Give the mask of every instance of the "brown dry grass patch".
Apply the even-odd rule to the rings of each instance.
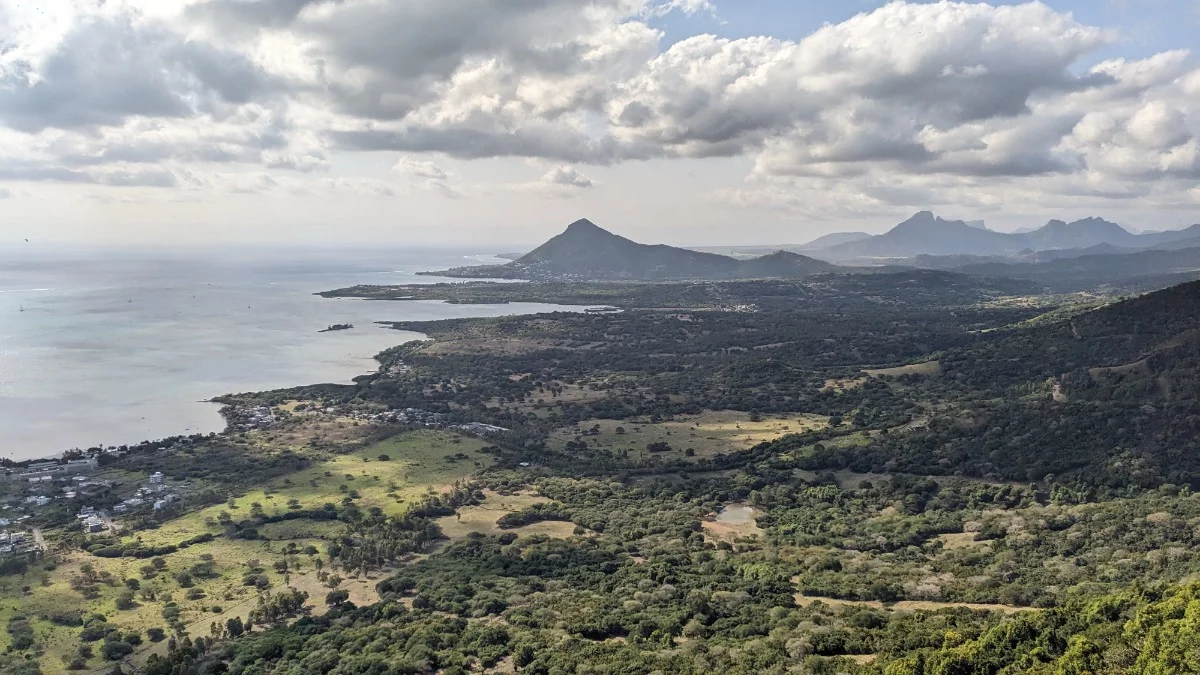
[[[940,362],[935,360],[923,363],[909,365],[891,368],[877,369],[868,369],[864,371],[871,377],[895,377],[912,374],[918,375],[933,376],[939,375],[943,372]]]

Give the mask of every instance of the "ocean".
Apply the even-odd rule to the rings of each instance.
[[[216,432],[225,426],[215,404],[201,402],[217,395],[329,382],[343,383],[375,369],[375,353],[422,336],[377,326],[376,321],[425,320],[578,310],[572,307],[527,303],[489,306],[452,305],[429,301],[382,302],[320,298],[313,293],[358,284],[432,283],[446,280],[415,275],[420,271],[498,260],[446,251],[310,251],[219,250],[178,252],[57,251],[31,248],[0,252],[0,456],[19,460],[57,455],[68,449],[133,443],[181,434]],[[353,323],[354,330],[320,333],[327,325]]]

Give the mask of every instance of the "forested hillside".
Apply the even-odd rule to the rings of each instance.
[[[330,295],[408,300],[580,302],[610,311],[396,324],[429,337],[379,354],[380,370],[349,384],[222,396],[232,410],[270,411],[272,423],[219,436],[145,446],[111,463],[113,481],[160,471],[204,487],[176,510],[131,522],[120,536],[90,536],[72,527],[70,513],[45,525],[60,547],[48,564],[12,572],[13,603],[25,609],[8,623],[18,667],[51,653],[66,666],[117,662],[143,673],[836,673],[884,675],[972,673],[1193,673],[1198,654],[1193,628],[1200,561],[1200,418],[1194,411],[1200,283],[1131,298],[1035,295],[1023,284],[942,272],[905,271],[786,280],[665,284],[479,284],[347,289]],[[75,613],[20,598],[17,588],[41,584],[84,608]],[[170,638],[146,644],[142,637],[160,615]],[[236,462],[236,478],[219,467]]]

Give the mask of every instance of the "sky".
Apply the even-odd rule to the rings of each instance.
[[[24,243],[130,245],[454,246],[507,251],[538,243],[580,217],[640,241],[692,245],[801,243],[832,231],[883,231],[922,209],[1006,230],[1099,215],[1136,230],[1172,229],[1200,222],[1200,0],[1090,0],[995,3],[739,0],[0,0],[0,248]]]

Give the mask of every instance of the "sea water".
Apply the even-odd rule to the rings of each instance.
[[[237,250],[177,252],[59,251],[30,249],[0,252],[0,456],[17,459],[51,456],[72,448],[127,444],[181,434],[219,432],[224,426],[216,404],[201,402],[217,395],[320,383],[345,383],[376,368],[375,353],[422,336],[390,329],[374,322],[432,320],[582,309],[542,304],[452,305],[434,301],[388,302],[317,297],[316,292],[360,284],[404,284],[446,281],[414,272],[476,263],[483,258],[445,251],[263,251]],[[354,323],[354,330],[321,333],[328,325]]]

